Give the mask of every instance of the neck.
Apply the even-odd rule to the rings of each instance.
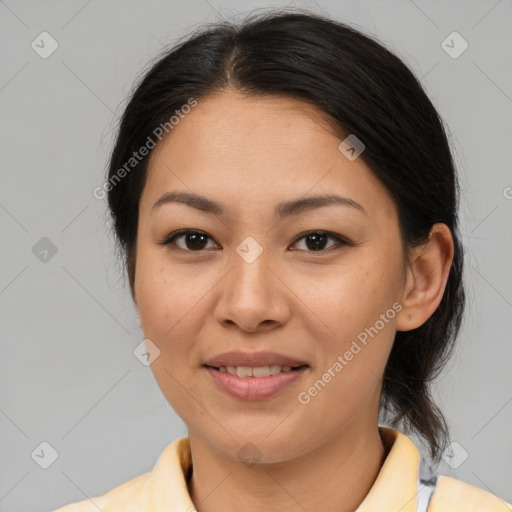
[[[247,465],[218,451],[194,433],[189,432],[193,469],[189,484],[189,491],[197,512],[220,510],[228,512],[242,509],[248,512],[264,512],[282,507],[290,511],[317,510],[343,512],[353,511],[361,504],[375,481],[387,455],[387,450],[376,427],[371,430],[354,429],[324,443],[305,455],[282,462],[274,463]]]

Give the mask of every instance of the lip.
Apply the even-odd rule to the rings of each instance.
[[[218,368],[222,366],[251,366],[251,367],[275,365],[296,367],[306,365],[308,364],[304,361],[300,361],[284,355],[269,351],[253,353],[249,353],[240,351],[232,351],[230,352],[222,353],[208,360],[204,363],[205,365]]]
[[[248,377],[242,378],[237,376],[222,372],[212,367],[204,366],[220,389],[233,397],[244,400],[262,400],[270,397],[296,382],[310,366],[304,366],[299,369],[280,373],[272,376],[264,377]]]

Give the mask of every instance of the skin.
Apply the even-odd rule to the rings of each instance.
[[[144,333],[161,351],[150,367],[167,401],[188,426],[193,465],[189,491],[199,512],[245,510],[249,511],[288,510],[354,511],[371,489],[387,453],[377,428],[383,371],[397,330],[407,331],[424,324],[441,302],[453,256],[453,240],[445,224],[435,224],[429,242],[411,252],[407,262],[403,256],[396,208],[393,199],[360,157],[350,162],[337,148],[343,137],[316,108],[296,99],[279,97],[251,98],[229,89],[202,99],[154,150],[140,204],[136,258],[135,301]],[[215,354],[238,349],[250,352],[272,350],[307,362],[310,366],[295,384],[264,400],[246,401],[231,397],[219,389],[202,365]],[[374,324],[396,301],[403,307],[306,406],[297,400],[298,393],[309,389],[350,346],[360,332]],[[278,221],[272,216],[276,203],[324,193],[338,193],[362,204],[367,214],[350,207],[331,205]],[[164,192],[173,190],[198,193],[223,204],[228,212],[221,219],[179,203],[166,204],[151,214],[151,207]],[[167,246],[158,244],[176,230],[188,228],[208,233],[202,253],[183,236]],[[320,252],[297,235],[318,230],[329,231],[353,243],[344,246],[329,237]],[[264,250],[250,265],[235,250],[248,235],[254,238]],[[236,453],[249,442],[257,448],[261,458],[253,465],[244,464]]]

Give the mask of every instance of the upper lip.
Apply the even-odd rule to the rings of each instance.
[[[303,361],[297,360],[287,356],[273,352],[266,351],[266,352],[247,353],[239,351],[233,351],[220,354],[211,358],[206,361],[205,365],[214,367],[243,366],[254,367],[275,365],[296,367],[299,366],[307,365],[307,363]]]

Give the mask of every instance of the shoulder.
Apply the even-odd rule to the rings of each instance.
[[[490,492],[457,479],[446,476],[439,476],[436,488],[428,507],[428,512],[454,512],[458,511],[471,512],[503,512],[508,509],[512,511],[512,505],[507,503],[503,500]]]

